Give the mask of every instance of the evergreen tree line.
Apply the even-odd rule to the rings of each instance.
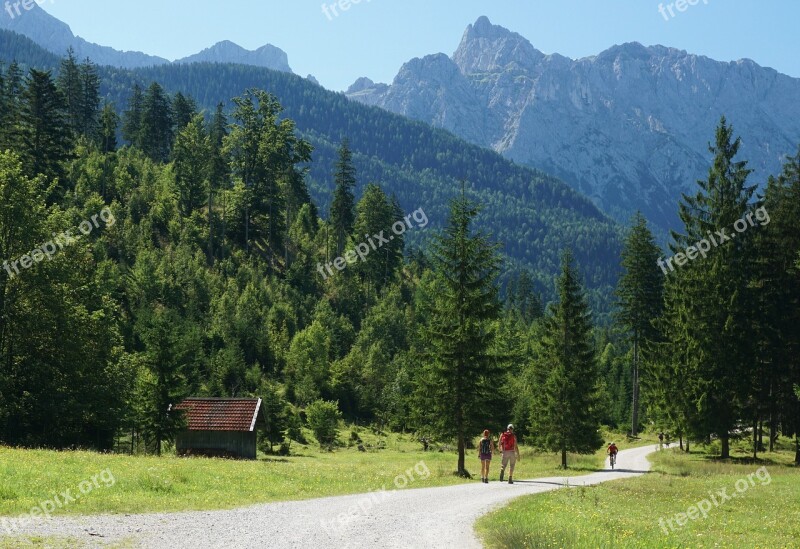
[[[755,197],[743,163],[734,161],[739,144],[724,120],[717,132],[714,166],[695,197],[686,197],[680,209],[686,232],[675,235],[675,252],[763,205],[771,213],[771,224],[749,231],[734,243],[663,278],[656,262],[660,255],[642,217],[636,220],[623,254],[617,322],[609,328],[597,329],[573,254],[564,252],[554,300],[545,308],[530,271],[517,270],[501,295],[498,280],[504,265],[494,238],[475,225],[482,209],[466,187],[451,201],[446,223],[426,250],[407,250],[402,238],[325,279],[316,267],[403,218],[400,202],[379,184],[362,183],[347,140],[328,169],[335,184],[326,220],[322,219],[306,185],[314,147],[300,136],[274,96],[255,88],[234,99],[230,113],[220,104],[209,117],[186,95],[169,95],[156,83],[135,92],[121,119],[105,114],[92,90],[91,65],[77,65],[77,80],[32,69],[24,79],[13,65],[2,73],[3,129],[0,145],[0,258],[17,258],[108,205],[118,222],[17,277],[0,279],[0,440],[9,444],[110,449],[123,438],[136,450],[159,452],[181,426],[179,417],[164,412],[186,396],[261,396],[268,404],[268,445],[281,444],[315,402],[335,402],[345,418],[457,441],[460,473],[465,474],[464,452],[479,429],[515,422],[532,445],[561,453],[564,467],[568,452],[592,452],[600,445],[599,424],[635,425],[652,422],[690,440],[719,437],[723,455],[731,438],[749,432],[757,439],[764,423],[772,433],[797,434],[797,285],[799,156],[789,160],[783,174],[770,180],[763,196]],[[126,144],[119,148],[115,138],[119,122]],[[78,98],[70,108],[70,85]]]
[[[121,117],[137,94],[144,94],[155,80],[170,97],[193,97],[209,123],[220,101],[225,101],[225,113],[230,116],[234,107],[229,99],[253,88],[265,89],[276,97],[284,108],[282,116],[294,120],[300,135],[314,147],[314,162],[308,164],[307,188],[324,218],[331,209],[334,171],[329,168],[337,161],[339,144],[347,136],[362,186],[354,190],[359,196],[369,181],[381,181],[387,193],[396,197],[406,212],[423,206],[433,226],[441,228],[447,215],[449,201],[457,195],[461,180],[468,181],[470,195],[484,205],[476,222],[478,228],[489,229],[502,245],[503,266],[499,277],[504,288],[520,271],[529,271],[537,293],[550,300],[556,296],[552,280],[559,270],[559,251],[570,245],[587,284],[587,294],[600,322],[610,324],[608,297],[619,274],[617,260],[621,246],[622,228],[602,214],[590,200],[549,175],[512,163],[498,154],[467,143],[448,133],[379,109],[358,104],[295,75],[254,67],[212,64],[191,64],[128,70],[99,66],[101,96]],[[54,75],[60,74],[60,60],[19,35],[0,30],[0,59],[8,63],[16,57],[27,67],[52,70]],[[423,247],[428,232],[412,231],[406,235],[408,246]],[[127,141],[120,130],[117,136],[120,142]]]
[[[689,449],[689,441],[718,442],[721,457],[730,457],[732,440],[743,440],[751,447],[754,457],[766,449],[772,451],[779,435],[798,437],[800,430],[800,402],[796,396],[800,378],[800,269],[800,152],[786,160],[782,174],[770,178],[760,194],[745,161],[737,158],[741,141],[723,117],[710,150],[714,160],[707,179],[698,182],[697,193],[683,196],[678,212],[685,228],[674,233],[670,251],[674,255],[728,230],[729,240],[720,240],[708,253],[673,269],[662,268],[663,257],[641,215],[635,219],[623,253],[624,274],[617,289],[620,302],[618,321],[631,345],[631,423],[634,434],[644,421],[678,436],[681,448]],[[762,221],[734,234],[734,224],[748,218]],[[640,416],[639,386],[642,392]],[[800,443],[796,460],[800,464]]]

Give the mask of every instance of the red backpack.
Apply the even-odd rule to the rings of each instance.
[[[504,432],[501,436],[500,442],[501,448],[502,446],[503,451],[511,451],[515,450],[516,442],[516,436],[512,433]]]

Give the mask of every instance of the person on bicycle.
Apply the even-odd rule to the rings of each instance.
[[[612,462],[612,468],[614,462],[615,464],[618,451],[617,445],[613,442],[611,443],[610,443],[607,449],[607,452],[609,456],[613,461]]]
[[[495,447],[494,442],[490,437],[490,433],[488,429],[483,431],[483,437],[480,441],[479,446],[479,458],[481,462],[481,478],[483,483],[489,483],[488,479],[490,466]]]

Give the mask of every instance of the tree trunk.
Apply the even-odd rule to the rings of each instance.
[[[774,445],[776,438],[777,430],[776,419],[775,421],[774,411],[770,413],[769,428],[770,432],[769,439],[769,452],[774,452]]]
[[[800,434],[796,434],[796,451],[795,464],[796,466],[800,466]]]
[[[250,222],[249,211],[249,205],[245,204],[245,209],[245,251],[249,252],[249,226]]]
[[[561,455],[562,463],[562,468],[566,470],[567,468],[567,453],[566,449],[562,449]]]
[[[458,437],[458,475],[465,478],[468,476],[467,472],[465,468],[465,442],[464,438],[463,433],[459,432]]]
[[[759,440],[759,436],[758,431],[759,433],[758,424],[759,426],[758,418],[755,418],[753,425],[753,459],[756,460],[758,459],[757,454],[758,456]]]
[[[463,478],[467,478],[468,474],[465,467],[465,442],[464,423],[463,400],[460,396],[456,396],[459,401],[457,404],[456,423],[457,435],[458,457],[457,475]],[[459,372],[462,370],[459,366]]]
[[[208,209],[209,223],[209,257],[210,265],[213,266],[214,264],[214,242],[213,244],[214,236],[213,213],[213,188],[211,183],[209,183]]]
[[[683,439],[683,435],[682,432],[679,436],[679,447],[682,452],[684,449]],[[688,446],[688,441],[687,443],[687,448]],[[688,452],[688,449],[687,450]]]
[[[725,432],[720,438],[721,442],[721,458],[726,459],[730,458],[730,440],[729,433]]]
[[[635,438],[638,434],[639,412],[639,371],[638,348],[638,334],[634,334],[633,362],[633,369],[632,376],[633,380],[632,397],[632,410],[631,435]]]
[[[795,465],[800,466],[800,431],[800,420],[800,402],[795,404],[795,425],[794,429],[795,433],[796,451],[795,461]]]

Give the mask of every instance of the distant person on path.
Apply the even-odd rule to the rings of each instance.
[[[607,449],[607,452],[610,458],[612,455],[614,459],[615,464],[616,463],[616,459],[618,452],[618,448],[614,442],[610,443]]]
[[[481,478],[483,483],[489,483],[488,479],[490,466],[494,449],[494,443],[491,439],[489,430],[483,430],[483,437],[480,442],[478,454],[481,462]]]
[[[658,434],[659,444],[659,451],[660,449],[661,451],[664,440],[664,433],[662,432]]]
[[[510,466],[508,483],[513,485],[513,475],[516,462],[520,457],[516,436],[513,432],[514,428],[513,424],[509,424],[506,431],[501,436],[499,442],[499,448],[502,453],[501,471],[499,481],[503,482],[506,467],[510,461]]]
[[[670,436],[668,432],[665,436],[666,440],[666,447],[669,448],[670,444]]]

